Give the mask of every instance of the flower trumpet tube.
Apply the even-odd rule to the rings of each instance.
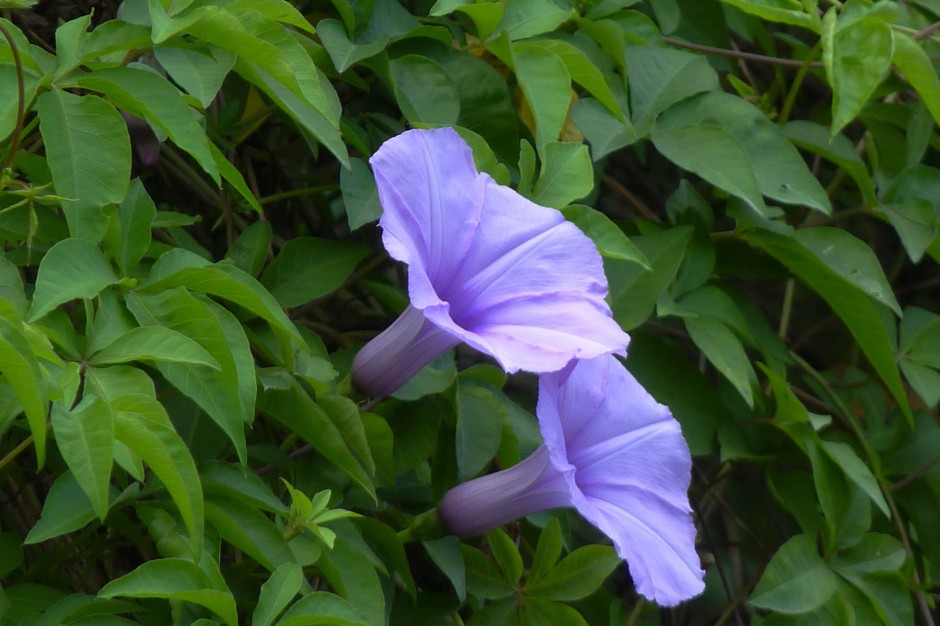
[[[520,517],[551,508],[572,507],[611,539],[620,557],[626,560],[639,593],[661,605],[671,607],[703,591],[703,572],[694,546],[695,534],[687,492],[690,481],[691,457],[679,426],[666,407],[657,403],[612,355],[574,362],[559,372],[541,375],[537,410],[543,443],[531,456],[511,468],[464,483],[446,493],[437,511],[446,532],[471,537]]]
[[[495,358],[507,373],[523,370],[537,373],[558,371],[572,359],[624,352],[630,338],[617,325],[606,302],[607,284],[601,259],[593,242],[556,210],[539,206],[476,170],[469,147],[452,128],[408,131],[385,142],[370,160],[384,212],[380,220],[385,247],[392,257],[407,264],[410,305],[401,317],[360,351],[353,363],[353,378],[358,387],[374,397],[389,395],[440,354],[462,342]]]

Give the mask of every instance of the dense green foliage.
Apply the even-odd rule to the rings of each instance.
[[[931,625],[940,586],[940,296],[940,164],[937,0],[539,0],[403,2],[389,0],[145,0],[47,3],[0,0],[0,589],[0,624],[440,625],[841,624]],[[627,366],[681,423],[695,460],[691,493],[707,587],[704,595],[668,612],[638,597],[607,540],[570,510],[539,514],[478,539],[403,543],[398,533],[459,481],[516,463],[537,445],[532,376],[510,378],[468,348],[436,362],[392,398],[373,403],[353,390],[348,373],[354,352],[408,304],[400,266],[386,257],[375,222],[381,212],[367,158],[384,140],[407,127],[454,126],[473,147],[478,167],[541,204],[560,209],[596,242],[605,259],[614,317],[632,336]]]

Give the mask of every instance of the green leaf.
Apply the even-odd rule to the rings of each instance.
[[[619,120],[612,114],[599,102],[591,98],[580,98],[573,104],[571,111],[571,118],[590,145],[592,160],[596,162],[611,153],[635,142],[639,139],[638,133],[631,123]]]
[[[241,461],[246,462],[244,425],[254,418],[254,400],[256,384],[253,358],[243,329],[231,313],[215,303],[198,300],[182,288],[177,287],[153,295],[133,293],[128,294],[126,304],[141,325],[163,327],[183,335],[200,345],[213,361],[207,364],[159,360],[156,364],[162,375],[174,386],[198,404],[231,440]]]
[[[257,277],[267,261],[269,250],[273,237],[273,232],[270,222],[266,220],[260,220],[247,227],[236,239],[226,254],[226,258],[231,260],[238,268],[252,276]]]
[[[698,174],[710,182],[742,198],[758,213],[767,215],[760,195],[788,204],[808,206],[827,214],[831,213],[831,205],[825,190],[809,170],[800,154],[779,128],[755,106],[740,98],[723,92],[708,92],[687,99],[669,108],[657,121],[651,136],[656,147],[677,164]]]
[[[165,558],[147,561],[131,572],[106,584],[98,593],[99,597],[110,598],[121,596],[144,598],[162,598],[187,601],[207,608],[217,614],[230,626],[237,626],[238,620],[235,600],[230,591],[215,589],[206,574],[192,561],[176,558]]]
[[[72,473],[66,470],[56,478],[46,495],[40,518],[22,542],[26,545],[38,543],[82,528],[95,519],[96,514],[87,496]]]
[[[893,40],[893,61],[895,65],[917,92],[935,121],[940,125],[940,79],[928,54],[916,41],[907,34],[892,29],[891,33]]]
[[[545,145],[558,139],[568,114],[571,97],[570,77],[564,61],[554,52],[535,47],[525,47],[521,49],[514,49],[512,53],[512,64],[518,83],[522,90],[534,121],[536,142],[536,147],[541,154]]]
[[[749,406],[754,407],[753,388],[757,382],[755,373],[741,342],[726,324],[717,318],[704,315],[684,318],[684,323],[691,339],[707,358],[724,377],[729,380]]]
[[[105,240],[113,255],[116,262],[125,277],[134,269],[149,249],[152,240],[151,229],[156,213],[156,207],[140,180],[136,178],[131,181],[126,197],[118,208],[117,220],[113,220]]]
[[[770,21],[799,26],[818,33],[821,29],[820,19],[817,14],[808,12],[805,6],[798,0],[720,0],[725,4],[738,8],[744,12]]]
[[[878,259],[869,245],[842,229],[827,227],[815,227],[797,230],[794,236],[795,240],[819,259],[821,263],[876,301],[886,306],[900,316],[902,312]]]
[[[235,498],[220,496],[214,496],[205,500],[205,518],[218,532],[221,538],[250,557],[264,567],[271,571],[282,565],[293,561],[293,556],[281,531],[262,513],[256,508]]]
[[[289,508],[272,492],[270,487],[255,472],[233,463],[224,463],[220,461],[210,461],[200,466],[200,476],[204,491],[207,495],[220,494],[238,499],[254,507],[274,513],[286,518]]]
[[[638,134],[645,134],[659,114],[678,102],[697,93],[717,90],[719,86],[717,74],[704,56],[668,47],[644,45],[640,46],[632,45],[626,47],[624,51],[627,65],[633,123],[638,130]]]
[[[366,618],[349,602],[333,594],[326,592],[313,592],[306,595],[291,606],[276,624],[276,626],[375,626]]]
[[[793,238],[765,231],[752,231],[743,235],[746,240],[763,249],[785,266],[798,278],[822,297],[847,326],[863,352],[891,393],[903,413],[911,420],[911,411],[895,358],[893,346],[879,314],[867,293],[860,290],[857,285],[846,280]]]
[[[209,149],[222,177],[229,183],[248,205],[250,208],[259,214],[263,214],[262,208],[258,200],[248,186],[241,173],[215,145],[214,143],[210,142]]]
[[[540,173],[534,189],[533,201],[541,205],[559,209],[580,198],[587,196],[594,187],[593,169],[588,149],[584,144],[567,142],[550,141],[542,146],[542,163]]]
[[[342,435],[329,417],[300,386],[293,377],[289,377],[288,384],[284,389],[272,388],[266,390],[259,396],[258,407],[262,412],[283,424],[309,443],[320,454],[348,476],[374,498],[375,492],[371,479],[346,445]]]
[[[382,209],[378,196],[375,180],[368,165],[364,160],[357,158],[350,158],[350,168],[345,168],[340,171],[340,184],[349,227],[351,231],[355,230],[366,224],[378,220],[382,213]]]
[[[272,295],[256,280],[248,274],[230,264],[224,263],[211,264],[197,256],[184,250],[175,249],[162,255],[151,269],[151,280],[140,287],[140,291],[146,293],[156,293],[172,287],[184,287],[191,291],[209,294],[234,302],[269,322],[275,330],[302,341],[298,331]]]
[[[387,38],[382,38],[366,43],[358,44],[351,41],[343,23],[335,19],[324,19],[319,22],[317,26],[319,36],[337,71],[341,74],[360,61],[376,55],[384,50],[388,42]]]
[[[41,261],[36,281],[36,287],[28,321],[38,320],[59,305],[76,298],[93,298],[107,286],[117,283],[119,279],[96,245],[84,239],[71,238],[61,240],[51,247]]]
[[[830,564],[837,573],[849,572],[862,575],[867,573],[886,572],[899,572],[907,559],[907,554],[902,543],[892,536],[879,533],[870,533],[865,535],[859,543],[833,557]]]
[[[645,269],[652,269],[643,254],[618,226],[611,221],[606,215],[590,207],[583,205],[570,205],[561,211],[568,220],[575,224],[594,242],[603,257],[636,263]]]
[[[200,554],[204,528],[204,512],[202,488],[193,458],[186,446],[174,429],[163,407],[156,401],[145,396],[122,396],[111,401],[115,438],[144,460],[166,488],[177,507],[189,534],[194,556]]]
[[[460,547],[466,567],[466,590],[471,594],[489,600],[495,600],[513,595],[516,590],[515,582],[508,582],[500,569],[478,549],[461,543]]]
[[[890,26],[883,18],[873,16],[854,21],[843,27],[837,24],[831,37],[824,36],[822,40],[824,51],[823,56],[827,78],[833,91],[831,134],[835,134],[856,117],[890,69],[894,45]]]
[[[451,126],[457,123],[460,112],[460,104],[456,89],[451,79],[440,65],[436,61],[420,55],[408,54],[389,61],[389,67],[394,93],[401,109],[407,120],[413,124],[422,124]]]
[[[555,567],[562,550],[562,539],[561,526],[556,516],[551,516],[540,534],[535,553],[532,560],[531,566],[527,574],[527,587],[531,587],[542,579]]]
[[[198,100],[203,107],[208,107],[215,98],[225,78],[234,66],[236,58],[234,54],[213,46],[202,48],[191,48],[174,45],[165,45],[154,48],[155,58],[174,81]]]
[[[523,560],[518,548],[510,537],[500,529],[494,529],[487,534],[487,539],[491,552],[504,576],[504,581],[510,584],[516,584],[521,579],[523,571]]]
[[[261,277],[261,282],[277,300],[280,305],[287,308],[299,306],[317,298],[323,297],[341,286],[351,274],[360,261],[369,253],[369,249],[361,245],[310,237],[296,237],[286,242],[275,259],[265,270]]]
[[[276,618],[287,606],[299,592],[304,581],[303,570],[298,564],[289,562],[278,567],[261,587],[258,602],[252,615],[251,626],[270,626]]]
[[[527,597],[520,608],[519,617],[519,625],[524,626],[589,626],[583,616],[571,606],[537,597]]]
[[[148,121],[160,129],[180,148],[192,156],[217,185],[221,185],[221,177],[209,147],[209,141],[200,122],[201,116],[186,104],[182,94],[165,78],[151,70],[132,67],[106,68],[78,75],[71,85],[101,93],[123,110]]]
[[[257,12],[271,20],[294,26],[312,35],[316,33],[315,29],[302,13],[291,5],[278,0],[230,0],[223,5],[230,11],[239,11],[248,10]]]
[[[181,333],[162,326],[147,326],[132,329],[89,357],[87,363],[98,366],[122,363],[138,360],[161,361],[203,365],[216,370],[221,370],[219,363],[200,344]]]
[[[631,240],[645,256],[652,270],[648,270],[635,263],[616,260],[606,260],[605,266],[610,288],[609,299],[615,320],[628,332],[646,320],[653,311],[660,296],[675,277],[693,229],[687,225],[631,238]]]
[[[457,538],[452,536],[447,536],[440,539],[422,542],[423,546],[434,563],[447,577],[450,581],[458,598],[462,603],[465,599],[467,589],[466,585],[467,571],[462,550],[462,546]]]
[[[100,398],[94,395],[86,395],[78,405],[69,411],[59,403],[55,403],[51,412],[51,420],[57,446],[72,473],[87,496],[98,518],[103,521],[108,512],[109,500],[109,486],[113,461],[113,446],[114,432],[110,407]]]
[[[0,373],[13,390],[26,415],[36,454],[38,468],[45,464],[46,440],[46,417],[48,401],[45,382],[37,360],[22,329],[11,323],[4,317],[0,317]]]
[[[784,133],[796,146],[813,152],[832,162],[843,170],[854,180],[866,201],[871,205],[877,202],[874,182],[864,162],[855,149],[852,143],[846,136],[837,133],[831,134],[828,127],[805,120],[792,120],[783,125],[782,129]]]
[[[473,477],[485,467],[495,455],[500,444],[502,427],[506,412],[501,402],[487,388],[470,385],[461,385],[457,394],[457,423],[455,439],[459,480],[463,481]]]
[[[107,219],[102,209],[108,205],[120,203],[126,195],[131,173],[131,151],[129,135],[124,120],[111,105],[92,95],[79,96],[57,89],[43,92],[36,101],[36,110],[39,115],[41,133],[46,150],[47,161],[55,186],[56,194],[64,198],[62,205],[72,236],[96,242],[102,238],[107,227]]]
[[[606,578],[622,561],[611,546],[590,545],[579,548],[570,553],[540,580],[528,583],[525,588],[525,593],[547,599],[568,602],[582,599],[595,592],[603,583]]]
[[[836,590],[837,579],[818,554],[813,537],[806,535],[796,535],[781,546],[771,560],[750,597],[748,602],[756,607],[788,614],[808,613],[826,603]]]
[[[565,10],[551,0],[516,0],[506,4],[503,17],[497,29],[497,33],[506,33],[511,41],[524,39],[554,30],[568,19],[574,12],[569,8]]]
[[[853,448],[848,444],[841,442],[822,440],[820,443],[822,448],[826,453],[840,468],[845,474],[848,479],[862,489],[882,511],[887,518],[891,518],[891,513],[876,479],[869,468],[859,457]]]

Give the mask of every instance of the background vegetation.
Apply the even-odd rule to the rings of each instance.
[[[940,581],[940,276],[938,135],[937,0],[508,0],[504,2],[363,0],[155,0],[48,2],[1,0],[0,79],[0,620],[5,624],[299,625],[580,624],[933,624]],[[455,126],[471,144],[479,167],[539,203],[561,209],[595,241],[605,258],[614,317],[633,336],[627,365],[681,423],[695,459],[691,492],[707,586],[705,594],[671,611],[643,601],[602,536],[568,510],[539,514],[478,539],[403,544],[396,534],[457,482],[518,461],[537,445],[533,377],[511,378],[468,349],[437,362],[395,397],[367,405],[348,382],[355,351],[405,308],[401,268],[386,257],[374,222],[380,213],[367,157],[405,127]]]

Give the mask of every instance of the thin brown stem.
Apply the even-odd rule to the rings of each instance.
[[[0,21],[0,31],[10,47],[16,74],[17,82],[17,104],[16,119],[14,128],[11,134],[11,143],[9,152],[3,164],[3,169],[11,167],[14,161],[19,148],[21,132],[25,115],[25,87],[22,61],[19,52],[12,34],[4,24]]]
[[[701,52],[707,54],[751,61],[765,63],[795,67],[802,67],[806,65],[810,67],[823,67],[822,62],[814,61],[807,63],[801,60],[776,57],[741,51],[715,47],[683,41],[678,39],[664,37],[663,42],[673,46]]]
[[[927,37],[940,28],[940,21],[934,23],[917,32],[912,36],[914,40],[919,40],[923,38]]]

